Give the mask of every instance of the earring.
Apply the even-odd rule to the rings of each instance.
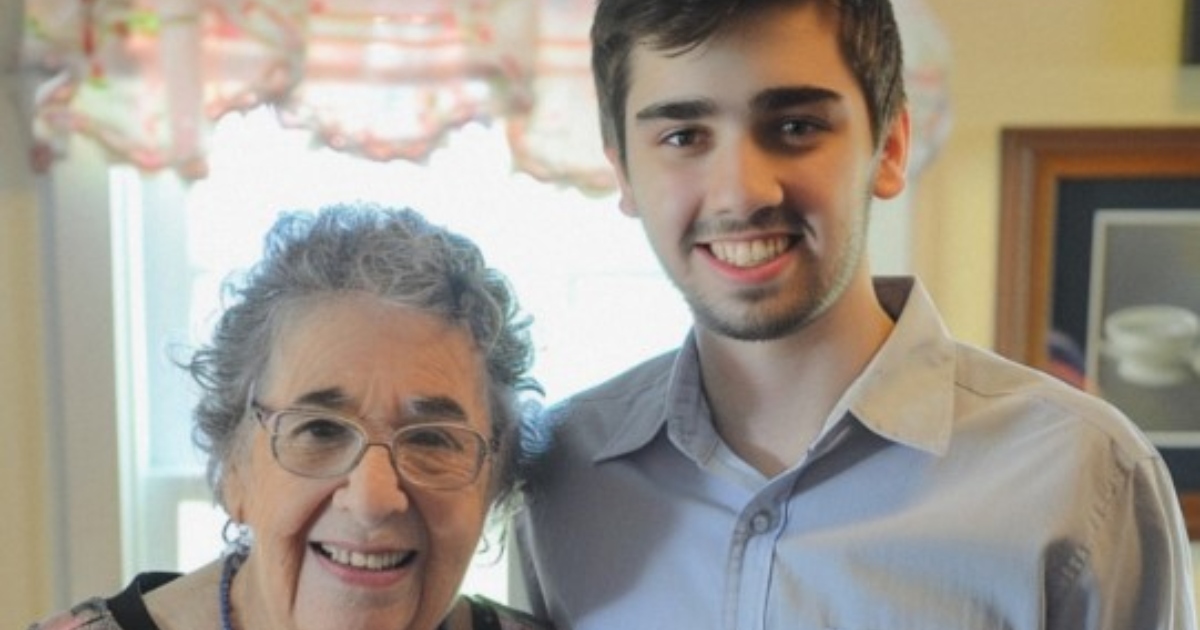
[[[244,557],[248,556],[253,545],[253,532],[249,526],[229,519],[225,523],[221,534],[226,546],[222,553],[222,557],[232,555]]]

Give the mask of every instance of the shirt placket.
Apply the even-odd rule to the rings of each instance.
[[[751,502],[739,516],[734,527],[734,538],[730,553],[728,590],[726,594],[725,617],[723,625],[727,630],[764,630],[772,572],[772,559],[779,536],[782,510],[780,502],[764,497]]]

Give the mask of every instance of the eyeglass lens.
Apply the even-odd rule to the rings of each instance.
[[[392,457],[400,474],[409,482],[430,488],[453,489],[469,485],[477,477],[486,456],[487,445],[483,436],[468,427],[451,424],[432,423],[405,427],[395,434],[390,445]],[[351,422],[335,417],[285,411],[275,414],[272,443],[276,460],[286,469],[303,477],[328,478],[348,473],[356,466],[370,443],[361,428]]]

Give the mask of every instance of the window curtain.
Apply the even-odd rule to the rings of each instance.
[[[284,126],[309,130],[315,143],[374,160],[422,160],[453,130],[471,121],[504,125],[516,168],[542,180],[602,193],[615,185],[601,150],[594,93],[590,75],[588,31],[595,0],[27,0],[19,65],[32,88],[31,129],[34,168],[46,169],[62,154],[72,133],[100,142],[111,158],[150,171],[173,169],[187,180],[206,176],[206,141],[214,121],[228,113],[269,105]],[[907,71],[918,141],[914,158],[918,167],[929,161],[948,126],[946,86],[948,63],[945,41],[921,0],[896,0],[908,55]]]

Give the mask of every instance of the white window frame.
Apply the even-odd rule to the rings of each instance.
[[[99,149],[87,141],[72,140],[68,156],[39,182],[47,309],[47,444],[54,608],[62,608],[91,594],[115,592],[124,576],[120,530],[122,503],[119,439],[112,428],[117,426],[117,387],[112,291],[111,227],[108,206],[107,164]]]
[[[139,487],[121,456],[122,444],[131,444],[136,435],[117,435],[118,418],[129,414],[121,405],[145,405],[136,385],[117,368],[128,361],[120,355],[129,331],[118,329],[114,296],[120,295],[113,254],[127,245],[113,241],[117,231],[110,198],[109,166],[99,148],[89,140],[73,139],[68,156],[40,181],[47,309],[48,450],[55,608],[61,608],[92,595],[117,592],[136,571],[159,567],[133,567],[134,547],[144,540],[130,500]],[[875,273],[906,273],[909,266],[909,223],[906,196],[892,203],[877,203],[872,212],[870,244]],[[210,492],[202,480],[166,476],[140,487],[152,503],[168,495],[208,501]],[[175,558],[175,549],[156,543],[155,558]],[[155,518],[174,521],[176,512],[163,509]]]

